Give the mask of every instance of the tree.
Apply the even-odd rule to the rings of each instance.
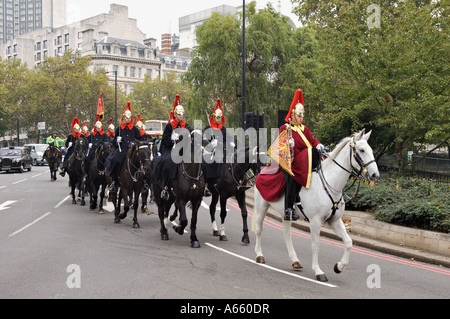
[[[152,80],[150,76],[147,75],[143,81],[136,84],[130,97],[133,101],[133,109],[136,114],[140,113],[144,120],[148,120],[152,119],[159,120],[168,120],[170,113],[173,109],[175,98],[178,93],[181,97],[181,101],[184,106],[188,95],[188,91],[187,87],[179,82],[177,76],[173,71],[165,74],[164,78],[159,78]]]
[[[395,151],[401,172],[405,167],[405,149],[415,149],[418,145],[443,143],[450,136],[449,111],[449,71],[448,16],[440,1],[379,1],[380,7],[373,6],[372,1],[327,1],[307,0],[297,2],[296,12],[304,24],[315,28],[320,36],[320,43],[316,58],[321,67],[319,71],[320,95],[316,96],[324,106],[320,130],[328,142],[336,142],[344,136],[363,127],[374,129],[373,140],[378,157],[391,148]]]
[[[221,98],[229,127],[240,127],[241,123],[242,51],[242,19],[231,16],[224,16],[216,13],[196,30],[199,46],[194,50],[191,67],[183,79],[191,86],[192,96],[189,105],[189,111],[198,119],[207,119],[214,108],[217,98]],[[269,4],[267,8],[256,12],[256,2],[251,2],[248,7],[246,34],[246,96],[247,112],[258,112],[265,115],[265,126],[270,127],[277,127],[277,112],[281,109],[289,109],[290,101],[284,97],[289,95],[291,100],[296,90],[285,87],[286,67],[295,54],[294,33],[286,18],[281,17]]]

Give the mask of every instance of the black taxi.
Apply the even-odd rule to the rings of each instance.
[[[32,158],[30,154],[31,150],[29,147],[11,147],[5,148],[0,149],[0,171],[7,171],[5,172],[13,171],[17,171],[21,173],[26,170],[31,171],[32,167]]]

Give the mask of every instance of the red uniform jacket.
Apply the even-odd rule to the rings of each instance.
[[[310,185],[312,169],[312,149],[317,147],[321,143],[317,140],[314,137],[310,130],[304,125],[292,126],[292,137],[295,143],[293,155],[292,167],[293,177],[296,182],[309,189]],[[273,159],[270,166],[263,169],[256,179],[256,186],[264,199],[270,202],[276,201],[284,193],[285,187],[285,182],[283,172],[281,167]],[[287,129],[288,124],[281,126],[279,133],[281,133]]]

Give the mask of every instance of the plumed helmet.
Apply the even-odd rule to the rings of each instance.
[[[128,102],[121,119],[121,123],[126,118],[131,120],[130,124],[132,124],[134,123],[134,119],[132,115],[131,107],[131,103],[129,102]]]
[[[81,128],[79,119],[76,117],[75,117],[72,122],[72,131],[76,131],[75,130],[79,131]]]
[[[285,119],[285,121],[289,123],[293,119],[293,115],[295,114],[299,115],[303,114],[304,117],[305,112],[303,94],[302,90],[298,89],[300,90],[297,90],[291,105],[291,107]],[[301,124],[303,123],[298,123]]]
[[[177,105],[179,106],[175,107],[174,114],[177,115],[184,115],[185,111],[183,106],[181,105]]]
[[[113,123],[113,119],[111,118],[110,117],[109,126],[108,124],[108,129],[114,131],[115,129],[115,127]]]
[[[144,128],[144,123],[143,119],[142,119],[140,114],[138,114],[137,117],[135,126],[141,129]]]

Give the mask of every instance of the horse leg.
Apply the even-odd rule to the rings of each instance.
[[[99,204],[99,209],[98,213],[100,214],[104,214],[103,206],[104,200],[105,195],[106,185],[107,184],[103,183],[99,186],[100,193]]]
[[[140,190],[135,192],[133,208],[134,212],[133,223],[133,228],[136,228],[134,229],[140,228],[140,226],[138,222],[137,213],[137,212],[139,205],[139,195],[141,192]]]
[[[80,181],[79,195],[77,196],[81,197],[81,204],[79,205],[84,206],[86,205],[85,198],[84,200],[85,195],[83,189],[84,188],[83,183],[84,182]]]
[[[142,202],[141,209],[141,213],[144,214],[149,214],[147,207],[147,205],[149,193],[148,189],[143,191],[142,190],[141,196]]]
[[[336,234],[337,235],[342,239],[345,245],[344,255],[343,256],[340,262],[337,263],[334,268],[335,273],[341,273],[349,263],[349,258],[350,254],[353,244],[352,240],[348,234],[345,228],[345,226],[341,218],[334,218],[336,219],[330,222],[329,223],[330,227],[333,229]]]
[[[114,204],[115,212],[115,217],[114,222],[117,224],[121,222],[121,220],[119,216],[122,197],[121,192],[122,191],[118,190],[115,192],[110,193],[110,195]]]
[[[319,266],[318,259],[319,252],[320,246],[320,234],[321,222],[318,217],[310,221],[310,229],[312,244],[312,268],[315,273],[316,277],[317,280],[323,282],[327,282],[328,280],[326,276]]]
[[[163,204],[159,204],[158,207],[158,216],[159,214],[161,229],[160,227],[161,238],[164,242],[165,241],[169,240],[168,227],[170,223],[169,220],[168,215],[168,211],[166,214],[165,208],[164,210]]]
[[[227,214],[226,207],[227,199],[223,196],[220,197],[221,215],[220,213],[221,221],[221,226],[219,230],[219,240],[222,241],[228,241],[227,237],[225,234],[225,221]]]
[[[178,226],[174,226],[173,228],[179,235],[183,235],[184,234],[184,230],[186,227],[188,223],[188,221],[186,213],[186,202],[182,201],[177,201],[177,205],[180,215],[180,225]]]
[[[261,242],[261,238],[263,230],[263,222],[269,207],[269,205],[261,196],[256,188],[254,192],[255,203],[254,207],[255,211],[252,220],[252,229],[256,236],[255,251],[257,257],[256,262],[260,264],[265,264],[265,260],[262,251]]]
[[[217,224],[215,219],[216,207],[217,204],[219,199],[219,195],[214,193],[213,192],[209,210],[210,208],[210,213],[212,226],[213,232],[213,236],[219,236],[219,232]]]
[[[191,243],[190,243],[192,248],[201,248],[200,243],[196,235],[196,230],[197,220],[198,210],[201,204],[201,200],[194,203],[196,204],[192,203],[192,215],[190,229],[191,229],[191,233],[190,240],[191,238]]]
[[[72,204],[75,205],[77,204],[76,195],[76,187],[75,183],[71,182],[71,190],[72,200],[73,198]]]
[[[293,223],[290,221],[285,221],[284,218],[282,222],[283,230],[283,234],[289,256],[292,262],[292,266],[294,270],[299,270],[303,268],[303,266],[301,265],[294,248],[292,241],[291,224]]]
[[[124,187],[123,192],[123,194],[121,190],[121,195],[123,199],[124,203],[124,211],[123,213],[119,215],[120,219],[125,219],[130,208],[130,199],[128,193],[128,192]]]
[[[250,244],[250,241],[248,233],[248,226],[247,219],[248,215],[246,205],[245,196],[245,192],[241,192],[243,193],[238,194],[235,196],[238,202],[239,207],[240,207],[243,224],[243,232],[242,243],[246,244]]]

